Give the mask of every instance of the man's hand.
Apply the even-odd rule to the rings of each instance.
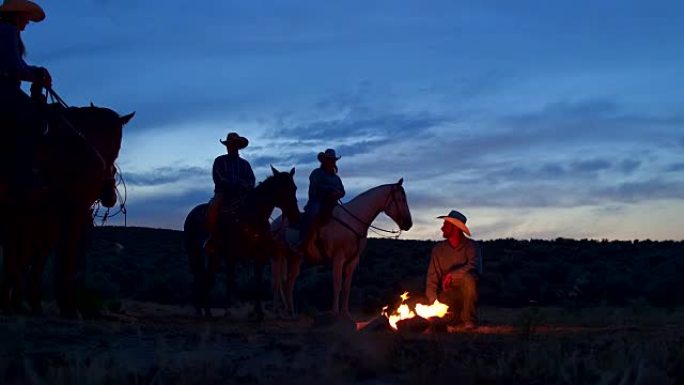
[[[43,86],[47,88],[51,88],[52,86],[52,80],[51,76],[49,72],[46,68],[42,67],[40,69],[40,75],[41,79],[40,81]]]
[[[446,273],[444,277],[442,279],[442,291],[445,292],[450,288],[453,282],[453,278],[451,273]]]

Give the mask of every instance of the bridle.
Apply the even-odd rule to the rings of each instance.
[[[99,150],[88,140],[83,132],[75,127],[59,109],[56,113],[62,123],[86,145],[104,165],[108,165],[108,176],[102,179],[104,183],[110,182],[116,191],[120,205],[118,211],[111,213],[110,208],[107,208],[104,213],[100,214],[101,207],[99,198],[91,207],[93,219],[97,218],[101,219],[103,225],[110,218],[123,213],[124,219],[124,226],[127,226],[127,214],[126,205],[127,191],[125,182],[121,171],[116,163],[107,161]],[[64,109],[71,107],[50,87],[44,87],[46,94],[44,99],[52,98],[52,102],[56,103]],[[119,193],[118,185],[123,185],[123,194]]]
[[[390,234],[394,234],[390,238],[398,238],[402,232],[401,228],[398,230],[389,230],[377,227],[361,219],[355,215],[342,204],[339,200],[338,205],[348,214],[357,221],[362,224],[371,229]],[[395,184],[391,186],[390,192],[387,196],[385,202],[381,208],[377,211],[373,217],[374,218],[382,212],[387,210],[389,204],[392,203],[397,212],[400,212],[396,196],[399,186]],[[340,219],[335,217],[332,217],[348,229],[356,234],[360,239],[361,236],[349,225]]]

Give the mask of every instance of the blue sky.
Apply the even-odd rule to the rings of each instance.
[[[415,225],[403,238],[439,238],[440,222],[433,218],[455,208],[466,214],[475,238],[535,238],[684,239],[684,33],[684,2],[571,1],[421,1],[286,1],[70,0],[41,2],[48,16],[45,22],[29,26],[23,36],[28,47],[27,61],[50,68],[56,89],[72,106],[93,103],[137,116],[126,129],[119,163],[128,182],[128,224],[179,229],[189,208],[211,197],[211,163],[224,150],[218,142],[229,131],[238,131],[252,141],[242,155],[252,163],[258,180],[267,177],[270,163],[283,170],[296,166],[300,206],[304,206],[309,173],[316,165],[316,152],[334,146],[343,157],[338,164],[349,198],[373,186],[393,182],[403,176]],[[392,227],[385,216],[375,224]]]

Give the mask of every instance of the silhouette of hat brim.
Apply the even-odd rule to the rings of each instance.
[[[322,162],[323,160],[327,159],[331,159],[336,161],[340,159],[342,157],[340,156],[336,156],[326,155],[325,153],[321,152],[318,155],[318,160]]]
[[[0,7],[0,12],[11,13],[25,13],[29,15],[29,20],[33,22],[39,22],[45,20],[45,13],[43,9],[37,4],[31,1],[27,0],[6,0]]]
[[[247,138],[241,137],[237,137],[239,138],[233,138],[225,140],[220,140],[220,143],[224,145],[225,146],[233,145],[233,144],[237,146],[238,149],[242,149],[248,146],[249,142]]]
[[[461,230],[466,234],[471,237],[471,233],[470,230],[467,225],[460,220],[458,219],[447,216],[439,216],[438,219],[442,219],[452,224]]]

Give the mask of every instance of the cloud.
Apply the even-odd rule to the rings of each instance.
[[[156,186],[168,184],[195,178],[198,177],[206,177],[207,174],[211,175],[211,170],[207,170],[199,167],[191,167],[175,168],[170,166],[168,167],[164,167],[145,172],[128,172],[123,175],[127,184],[133,186]]]
[[[371,115],[369,116],[356,116],[352,113],[341,118],[326,120],[321,120],[279,129],[275,131],[275,136],[289,138],[305,138],[309,140],[325,140],[333,143],[341,139],[354,138],[367,138],[369,142],[377,141],[377,137],[383,138],[396,135],[409,138],[421,133],[425,134],[429,129],[445,122],[444,118],[433,116],[427,113],[417,113],[413,114],[401,113],[384,113],[374,114],[364,113],[360,115]]]
[[[680,162],[682,163],[676,163],[668,165],[665,169],[666,172],[677,172],[684,171],[684,162]]]
[[[610,161],[603,159],[592,159],[594,160],[589,160],[574,162],[570,166],[574,171],[581,172],[592,172],[604,170],[611,168],[612,164]]]

